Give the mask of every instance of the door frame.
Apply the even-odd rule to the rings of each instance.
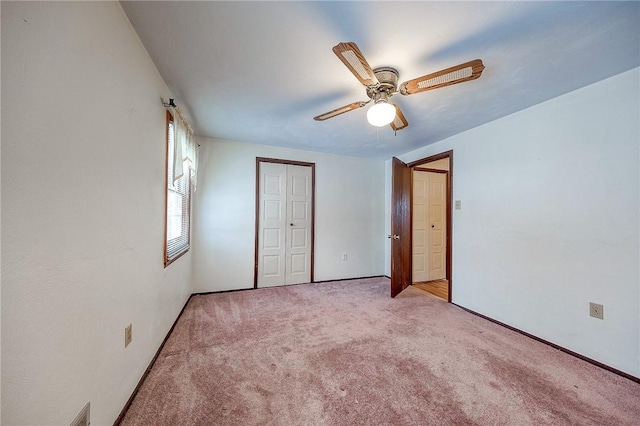
[[[254,279],[253,288],[258,289],[258,274],[259,252],[259,235],[260,227],[259,223],[260,213],[260,163],[276,163],[290,165],[294,165],[306,167],[311,167],[311,236],[310,273],[310,282],[314,282],[314,268],[315,246],[314,242],[315,238],[315,163],[281,159],[262,157],[256,157],[256,179],[255,192],[256,196],[255,203],[255,243],[254,266]]]
[[[416,169],[432,172],[442,173],[447,171],[431,169],[424,167],[418,167],[424,164],[429,163],[447,158],[449,159],[449,170],[447,174],[447,209],[446,213],[447,217],[446,236],[447,243],[446,258],[447,263],[446,272],[447,281],[449,289],[447,297],[447,302],[451,303],[451,296],[453,285],[452,275],[453,267],[452,263],[453,257],[453,240],[452,236],[453,222],[452,202],[453,198],[453,150],[449,150],[420,159],[407,164],[411,170]],[[413,173],[411,176],[411,232],[413,235]],[[411,265],[411,270],[413,273],[413,265]],[[413,276],[410,281],[413,282]],[[411,250],[413,254],[413,246]]]

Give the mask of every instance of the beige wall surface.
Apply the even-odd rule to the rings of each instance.
[[[165,112],[160,100],[171,95],[118,2],[2,2],[2,329],[2,425],[68,425],[90,400],[92,425],[113,424],[190,294],[191,254],[186,255],[165,269],[163,265],[165,174]],[[124,328],[132,323],[132,343],[124,349]]]

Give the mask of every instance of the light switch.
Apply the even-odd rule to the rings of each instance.
[[[460,210],[461,208],[461,200],[456,200],[455,203],[455,208],[456,210]]]

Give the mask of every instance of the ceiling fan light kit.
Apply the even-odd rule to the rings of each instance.
[[[368,109],[367,114],[368,122],[372,125],[378,127],[383,127],[393,122],[396,115],[396,107],[388,102],[388,95],[384,94],[380,94],[379,99],[375,99],[375,104]]]
[[[399,72],[395,69],[390,67],[383,67],[372,69],[355,43],[351,42],[344,42],[334,46],[333,51],[344,64],[365,87],[369,101],[355,102],[314,117],[315,121],[322,121],[361,107],[373,101],[374,105],[370,107],[367,113],[368,122],[374,126],[381,127],[389,124],[394,131],[402,130],[408,126],[408,122],[398,106],[389,102],[390,98],[397,93],[408,95],[451,85],[479,78],[485,67],[480,59],[474,60],[402,83],[398,89]]]

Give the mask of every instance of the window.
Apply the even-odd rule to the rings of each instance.
[[[191,186],[188,172],[183,174],[177,180],[173,181],[173,175],[175,151],[175,125],[173,117],[169,111],[167,111],[167,122],[166,131],[167,147],[166,180],[167,187],[166,202],[165,229],[165,267],[171,263],[189,250],[190,244],[190,204]]]

